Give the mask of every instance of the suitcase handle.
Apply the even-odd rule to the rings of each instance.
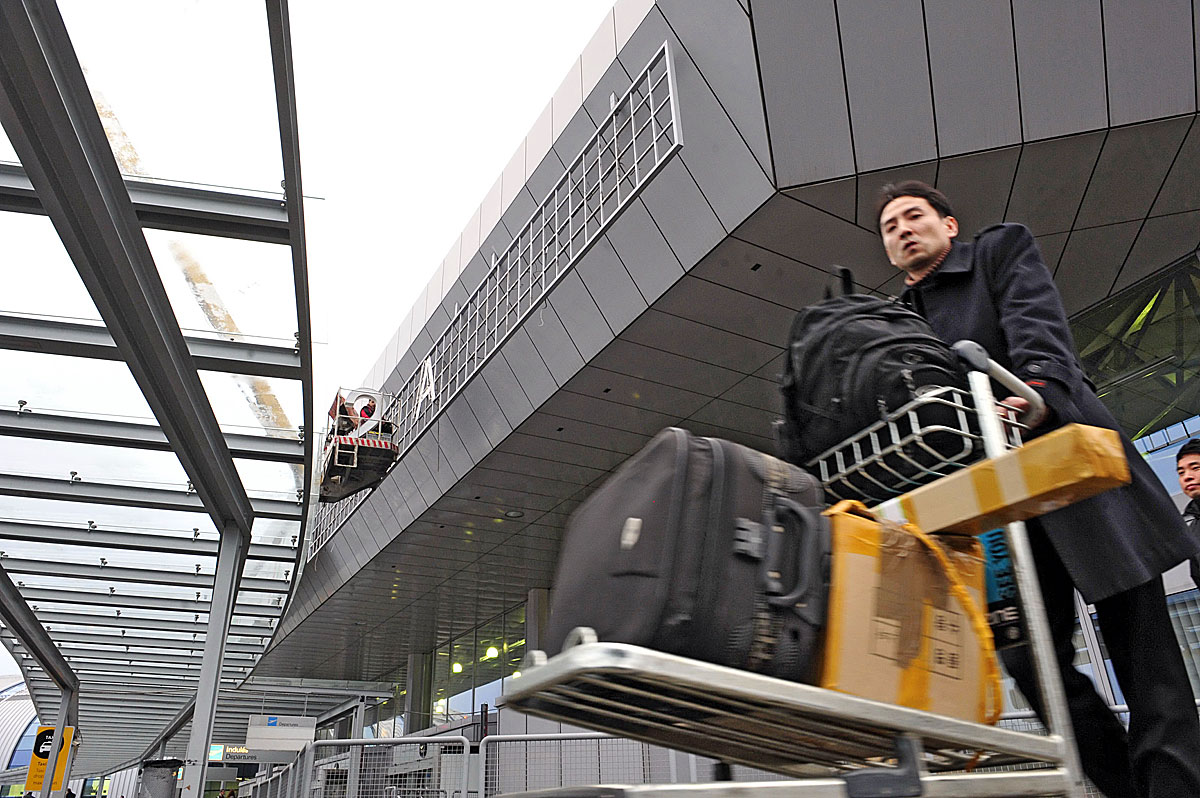
[[[782,525],[785,530],[782,534],[772,532],[768,535],[767,554],[763,561],[764,581],[767,587],[766,600],[769,605],[777,607],[793,607],[816,619],[824,617],[823,594],[819,587],[825,557],[829,549],[828,534],[819,514],[786,497],[776,496],[771,526]],[[785,573],[783,559],[785,548],[782,535],[788,532],[788,518],[795,519],[792,528],[799,537],[800,566],[795,585],[785,594],[780,594],[782,590],[778,578],[771,576]]]

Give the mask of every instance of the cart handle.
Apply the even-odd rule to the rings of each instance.
[[[970,340],[961,340],[952,345],[952,349],[963,363],[971,370],[982,372],[1015,395],[1028,401],[1030,406],[1021,416],[1037,419],[1045,415],[1045,403],[1041,396],[1032,388],[998,363],[990,358],[982,345]]]

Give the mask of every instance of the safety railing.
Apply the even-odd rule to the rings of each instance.
[[[318,741],[308,746],[294,762],[264,777],[241,783],[238,798],[468,798],[471,746],[464,736],[440,736]]]
[[[396,418],[399,428],[396,439],[402,457],[506,340],[541,304],[547,295],[682,146],[677,92],[669,47],[665,42],[620,98],[610,97],[611,111],[504,251],[493,255],[490,270],[398,393]],[[319,507],[311,539],[326,541],[351,512],[337,508],[352,501],[355,508],[363,499],[351,496],[339,503]]]

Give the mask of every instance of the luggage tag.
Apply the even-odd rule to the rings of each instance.
[[[986,565],[986,585],[987,619],[993,634],[995,648],[999,650],[1024,645],[1029,642],[1024,621],[1024,612],[1021,604],[1004,529],[1000,528],[976,536],[983,548]]]

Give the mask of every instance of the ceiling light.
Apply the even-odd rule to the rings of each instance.
[[[462,672],[463,668],[461,664],[456,662],[452,664],[451,669],[452,673],[458,674]]]
[[[522,518],[525,514],[521,511],[517,510],[511,510],[504,513],[505,517],[512,519]]]

